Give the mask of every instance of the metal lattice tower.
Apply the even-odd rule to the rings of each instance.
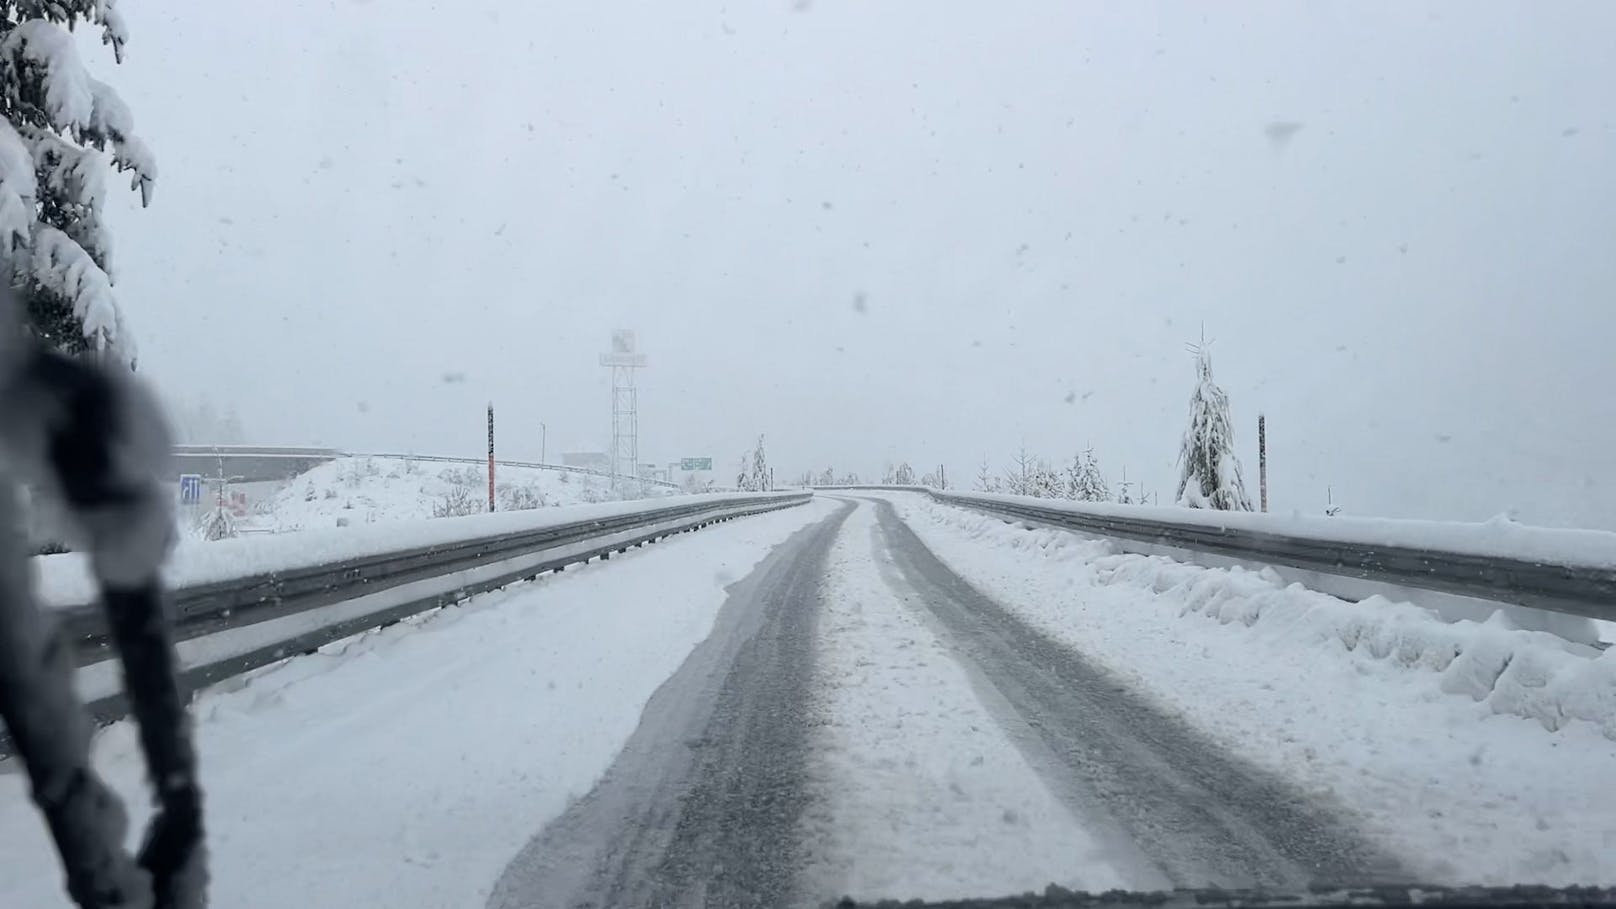
[[[625,484],[637,482],[639,466],[638,441],[637,392],[635,382],[635,370],[646,367],[646,356],[637,352],[634,330],[619,330],[613,331],[611,351],[600,356],[600,364],[612,370],[612,439],[609,454],[611,462],[612,484],[615,492],[623,492]]]

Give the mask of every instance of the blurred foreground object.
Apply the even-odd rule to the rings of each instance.
[[[178,682],[160,566],[174,539],[172,504],[162,479],[170,438],[152,396],[121,366],[72,358],[46,349],[12,318],[0,320],[0,447],[5,475],[0,476],[0,714],[31,780],[33,797],[49,827],[64,867],[68,892],[81,907],[196,909],[205,905],[206,876],[201,801],[190,721]],[[27,545],[21,532],[17,493],[24,482],[55,503],[69,517],[74,546],[88,555],[122,665],[126,693],[136,722],[157,808],[136,858],[123,849],[127,820],[123,804],[94,772],[89,756],[92,725],[75,692],[72,648],[34,597]],[[15,299],[0,295],[0,310],[18,311]]]

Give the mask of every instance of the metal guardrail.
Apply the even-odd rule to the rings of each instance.
[[[1433,549],[1330,540],[1226,527],[1175,523],[1146,519],[1088,515],[1018,503],[1007,503],[938,491],[928,491],[935,500],[987,512],[1090,533],[1200,551],[1232,558],[1283,565],[1317,572],[1492,601],[1505,602],[1595,619],[1616,620],[1616,568],[1551,563]]]
[[[296,475],[322,463],[345,457],[360,458],[377,458],[474,465],[486,465],[486,458],[395,453],[351,452],[336,449],[280,446],[183,444],[174,446],[175,472],[200,472],[211,477],[217,464],[276,464],[275,476],[253,477],[253,479],[280,479]],[[496,459],[496,465],[547,470],[612,479],[612,472],[574,466],[541,462]],[[669,489],[682,489],[679,484],[671,481],[625,476],[621,478]],[[228,474],[241,473],[236,467],[221,468]]]
[[[173,593],[172,615],[183,667],[182,683],[191,691],[283,658],[517,581],[586,561],[722,521],[803,504],[812,497],[807,492],[763,497],[757,495],[647,508],[625,515],[584,520],[533,530],[403,550],[181,588]],[[101,722],[123,717],[126,707],[117,678],[105,622],[97,604],[82,604],[61,609],[62,629],[74,646],[88,708]],[[0,736],[0,755],[7,745]]]
[[[409,454],[360,452],[343,454],[348,457],[363,458],[367,457],[430,462],[485,465],[486,459],[447,456],[413,455]],[[574,466],[536,462],[496,459],[496,465],[549,470],[608,479],[614,479],[612,472]],[[620,478],[650,485],[676,490],[684,488],[677,483],[662,480],[623,476]]]
[[[856,488],[924,493],[937,501],[1004,517],[1095,535],[1201,552],[1249,562],[1272,564],[1349,578],[1530,607],[1594,619],[1616,621],[1616,567],[1564,564],[1443,550],[1326,539],[1196,523],[1180,523],[1144,518],[1089,514],[913,486],[869,486]],[[815,487],[830,491],[855,487]]]

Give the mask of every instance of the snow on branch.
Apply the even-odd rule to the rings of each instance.
[[[112,243],[102,221],[108,170],[132,173],[130,189],[139,191],[143,206],[149,204],[157,170],[153,154],[135,134],[131,110],[111,86],[92,77],[81,60],[71,29],[83,22],[102,26],[102,43],[111,46],[120,63],[127,32],[113,0],[0,0],[0,179],[0,256],[7,260],[14,279],[31,296],[27,309],[33,330],[69,351],[88,349],[132,354],[132,346],[122,332],[123,318],[112,292]]]
[[[15,69],[13,79],[24,84],[37,79],[43,90],[43,113],[49,124],[59,130],[66,131],[89,125],[94,113],[94,98],[90,84],[91,80],[80,59],[70,34],[51,22],[41,19],[32,19],[17,24],[0,42],[0,51],[7,67]]]
[[[0,119],[0,253],[9,258],[15,255],[19,248],[25,248],[31,240],[37,190],[35,170],[30,148],[9,122]]]
[[[29,275],[43,289],[71,301],[74,315],[83,326],[83,334],[94,349],[103,349],[118,339],[121,321],[108,276],[81,246],[59,229],[40,223],[35,225],[33,251]]]

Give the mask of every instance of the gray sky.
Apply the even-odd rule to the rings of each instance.
[[[727,472],[761,431],[782,474],[831,465],[870,476],[900,458],[965,478],[984,454],[1001,466],[1019,443],[1057,460],[1091,443],[1113,481],[1122,466],[1168,498],[1194,370],[1183,346],[1207,327],[1217,376],[1232,398],[1248,480],[1255,484],[1255,416],[1268,414],[1275,509],[1317,512],[1330,483],[1349,513],[1481,519],[1513,507],[1526,522],[1615,527],[1616,373],[1616,175],[1614,6],[1605,3],[1139,4],[928,2],[370,2],[188,3],[124,0],[133,38],[125,66],[87,49],[93,71],[121,89],[161,167],[153,207],[114,195],[119,290],[147,372],[170,394],[235,406],[255,441],[474,454],[482,448],[482,403],[496,401],[505,456],[537,457],[540,420],[549,424],[549,450],[603,448],[609,425],[606,374],[594,361],[614,326],[636,327],[652,365],[642,376],[642,451],[648,461],[711,454]]]

